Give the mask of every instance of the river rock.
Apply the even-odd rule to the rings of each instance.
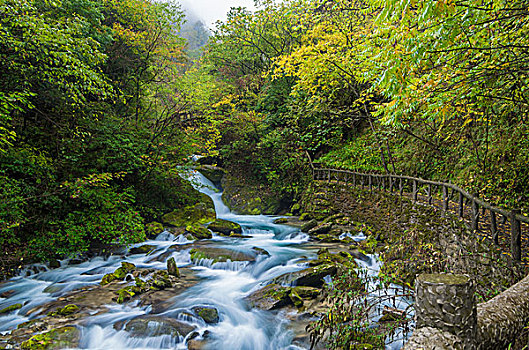
[[[193,236],[193,238],[200,239],[210,239],[212,238],[212,234],[210,230],[200,225],[188,225],[185,230],[185,233]]]
[[[193,206],[188,206],[178,210],[165,214],[162,218],[163,223],[171,226],[178,227],[187,227],[188,225],[199,224],[205,224],[214,220],[215,220],[216,216],[215,211],[212,207],[205,203],[201,202]]]
[[[309,221],[301,226],[301,231],[306,232],[308,233],[309,231],[310,230],[315,227],[319,225],[318,224],[317,220],[313,219]]]
[[[226,220],[220,219],[216,219],[216,220],[208,225],[208,229],[218,233],[222,235],[228,236],[233,233],[237,234],[241,234],[242,232],[242,228],[239,224]]]
[[[122,262],[121,264],[122,266],[114,271],[113,273],[107,274],[103,277],[101,282],[99,283],[103,286],[108,284],[116,280],[123,280],[127,275],[135,270],[135,265],[131,263],[126,262]]]
[[[307,231],[306,231],[309,235],[314,236],[325,234],[327,234],[331,231],[333,224],[334,223],[323,223],[319,225],[314,227]]]
[[[167,272],[168,274],[178,278],[180,277],[180,272],[176,264],[174,257],[172,257],[167,260]]]
[[[219,316],[218,311],[216,308],[212,307],[198,306],[200,307],[193,307],[192,310],[207,323],[210,324],[215,324],[219,322]]]
[[[172,318],[156,316],[141,316],[130,321],[126,324],[125,329],[132,337],[151,337],[165,335],[169,335],[173,337],[182,336],[184,337],[195,330],[195,327]]]
[[[203,165],[201,166],[196,168],[196,169],[216,186],[219,187],[221,186],[222,179],[226,173],[224,169],[211,165]]]
[[[241,252],[235,251],[230,249],[214,247],[200,247],[198,248],[194,248],[190,250],[191,260],[195,262],[202,259],[209,259],[213,260],[213,263],[231,261],[247,261],[251,262],[255,261],[255,255],[251,255]]]
[[[133,255],[136,254],[147,254],[151,252],[156,248],[154,245],[150,245],[146,244],[147,245],[137,246],[139,247],[134,247],[129,250],[129,254]]]
[[[76,327],[70,326],[50,330],[50,331],[33,336],[28,340],[21,343],[21,349],[33,350],[37,349],[42,350],[50,350],[70,348],[78,348],[80,337],[80,331]]]
[[[264,310],[271,310],[283,307],[288,305],[292,302],[289,296],[291,288],[281,286],[277,284],[269,284],[263,288],[256,291],[251,294],[244,299],[249,303],[250,307],[258,308]]]
[[[336,274],[337,270],[336,266],[329,264],[323,264],[315,267],[310,267],[300,271],[284,274],[273,279],[273,283],[284,285],[297,286],[304,286],[320,288],[324,283],[324,277],[328,275],[333,276]]]
[[[271,256],[270,255],[270,253],[266,250],[262,248],[256,247],[252,247],[252,250],[258,254],[259,255]]]
[[[280,218],[276,219],[272,222],[275,224],[284,224],[288,222],[288,219],[286,218]]]
[[[321,290],[317,288],[300,286],[292,288],[289,294],[289,297],[294,305],[299,308],[304,305],[304,301],[316,298],[320,294]]]
[[[21,303],[17,303],[12,305],[11,305],[4,308],[0,310],[0,315],[9,313],[11,312],[19,309],[22,308],[23,305]]]
[[[308,221],[314,219],[314,215],[313,217],[312,213],[303,213],[299,218],[300,221]]]

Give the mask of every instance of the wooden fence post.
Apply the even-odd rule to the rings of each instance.
[[[372,192],[372,184],[373,186],[372,181],[372,177],[370,173],[368,179],[369,191]]]
[[[413,198],[414,202],[417,202],[418,198],[418,197],[417,181],[413,179]]]
[[[448,188],[445,186],[443,186],[443,209],[446,213],[448,211],[449,207],[449,198],[450,200],[448,193]]]
[[[511,252],[513,260],[517,262],[521,262],[521,225],[520,221],[516,217],[516,215],[521,214],[521,210],[517,209],[511,211],[511,219],[510,217],[511,225]]]
[[[331,170],[328,170],[328,183],[332,182],[331,181]]]
[[[472,223],[471,228],[473,231],[477,231],[479,227],[479,206],[477,202],[473,199],[472,202]]]

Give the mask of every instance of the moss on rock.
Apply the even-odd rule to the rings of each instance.
[[[241,225],[238,224],[227,220],[220,219],[216,219],[216,220],[209,224],[207,228],[212,231],[218,233],[222,235],[228,236],[233,233],[240,234],[242,233],[242,229]]]
[[[0,310],[0,315],[3,314],[9,313],[11,312],[19,309],[22,308],[23,305],[21,303],[17,303],[12,305],[11,305]]]
[[[212,235],[211,231],[204,227],[200,225],[194,224],[196,225],[188,225],[185,230],[186,235],[187,234],[191,234],[194,238],[199,239],[211,239]]]
[[[187,206],[181,209],[173,211],[164,215],[162,218],[163,223],[175,227],[186,227],[191,225],[201,224],[205,224],[214,220],[215,220],[216,216],[213,204],[212,202],[201,202],[197,204],[192,206]]]
[[[80,338],[80,331],[76,327],[68,326],[65,327],[54,329],[47,332],[36,335],[21,344],[21,349],[26,350],[52,350],[70,348],[77,348]]]

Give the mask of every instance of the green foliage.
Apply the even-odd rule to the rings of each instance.
[[[127,244],[144,240],[144,219],[153,220],[178,207],[196,203],[196,192],[180,178],[174,164],[184,164],[186,157],[196,149],[192,142],[203,144],[198,137],[187,137],[196,130],[207,130],[212,139],[207,150],[216,139],[214,127],[207,129],[197,120],[191,129],[180,120],[179,114],[186,107],[200,106],[216,91],[214,79],[192,73],[182,75],[185,42],[177,34],[183,15],[178,6],[170,2],[152,2],[148,0],[65,0],[59,1],[25,0],[19,1],[7,0],[0,3],[0,150],[0,246],[6,251],[24,251],[25,258],[40,259],[78,254],[108,244]]]

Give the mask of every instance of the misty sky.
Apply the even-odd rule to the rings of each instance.
[[[204,21],[208,27],[213,28],[213,24],[218,20],[226,20],[226,14],[231,7],[237,7],[242,6],[252,10],[255,9],[253,0],[180,0],[180,2],[184,8],[188,8],[192,11]]]

